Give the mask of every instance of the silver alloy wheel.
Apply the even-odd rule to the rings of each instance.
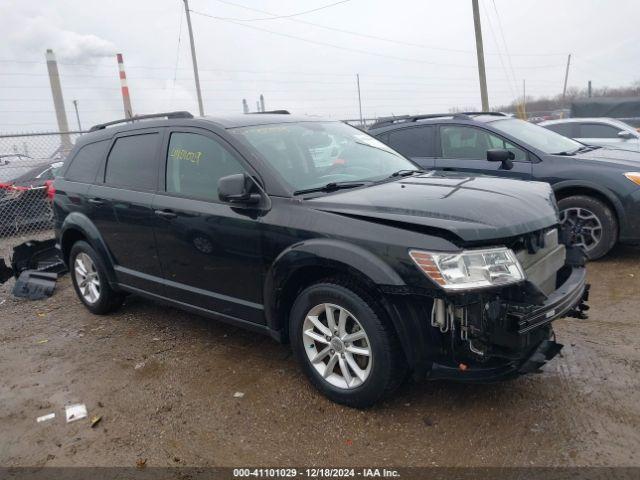
[[[602,239],[603,229],[602,225],[598,217],[594,213],[587,209],[579,207],[572,207],[560,211],[560,221],[568,233],[569,237],[569,241],[571,245],[580,247],[586,252],[588,252],[597,246]]]
[[[352,389],[361,385],[366,381],[370,374],[373,362],[372,350],[365,330],[356,318],[347,310],[339,305],[324,303],[312,308],[308,313],[303,324],[303,343],[310,363],[325,381],[336,387],[343,389]]]
[[[76,281],[82,297],[88,304],[93,304],[99,300],[101,287],[99,277],[93,261],[86,253],[82,252],[76,256],[74,263],[74,273]]]

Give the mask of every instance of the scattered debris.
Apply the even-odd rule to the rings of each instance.
[[[243,398],[245,394],[244,392],[238,392],[240,391],[236,392],[235,392],[233,396],[235,398]]]
[[[37,423],[41,423],[52,419],[55,418],[55,413],[50,413],[36,418]]]
[[[146,458],[144,459],[140,458],[136,460],[136,468],[139,469],[144,469],[146,466],[147,459]]]
[[[102,420],[102,416],[100,415],[95,415],[90,418],[91,423],[91,428],[95,428],[100,421]]]
[[[24,270],[36,270],[42,272],[51,272],[56,274],[61,274],[66,272],[66,268],[60,256],[60,252],[56,247],[56,239],[50,239],[42,241],[30,240],[13,248],[13,252],[11,266],[15,277],[18,278]]]
[[[47,339],[44,339],[40,340],[36,343],[39,344],[43,344],[48,343],[49,340]]]
[[[13,276],[13,269],[7,266],[5,262],[4,258],[0,258],[0,284],[3,284],[9,279]]]
[[[144,367],[145,366],[145,362],[141,362],[137,363],[134,367],[135,370],[138,370]]]
[[[39,272],[34,270],[24,270],[20,275],[14,286],[13,295],[19,298],[26,298],[32,300],[39,300],[51,296],[55,288],[57,277],[56,273]]]
[[[67,424],[68,423],[87,417],[87,410],[85,404],[75,404],[65,407],[66,417]]]

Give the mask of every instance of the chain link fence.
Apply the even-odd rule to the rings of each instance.
[[[72,148],[75,141],[83,132],[47,132],[41,133],[6,134],[0,135],[0,257],[9,260],[13,247],[28,240],[51,238],[53,226],[52,200],[54,191],[52,184],[58,169]]]

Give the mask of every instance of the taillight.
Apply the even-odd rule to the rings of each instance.
[[[53,201],[55,193],[55,189],[53,185],[53,180],[47,180],[46,182],[45,180],[46,190],[46,194],[50,201]]]

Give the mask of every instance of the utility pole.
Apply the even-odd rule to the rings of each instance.
[[[72,100],[73,105],[74,105],[76,117],[78,125],[78,130],[82,132],[82,128],[79,115],[78,106],[78,100],[74,99],[75,100]]]
[[[358,97],[359,109],[359,113],[360,124],[364,129],[364,124],[362,112],[361,92],[359,78],[359,74],[356,74],[357,85]]]
[[[481,94],[482,108],[483,111],[489,111],[489,106],[487,88],[485,65],[483,46],[482,33],[478,0],[472,0],[472,4],[473,12],[476,43],[477,57],[479,76]]]
[[[190,12],[188,4],[188,0],[183,0],[185,8],[186,16],[190,40],[191,52],[193,67],[194,71],[194,75],[197,97],[200,116],[204,116],[204,112],[200,84],[199,75],[195,50],[194,39],[191,21]]]
[[[564,82],[562,98],[563,102],[564,102],[566,95],[569,71],[571,58],[571,54],[569,54],[568,57],[565,75]]]
[[[260,94],[260,110],[261,112],[265,112],[265,103],[263,94]]]
[[[591,98],[592,96],[592,82],[590,79],[588,82],[588,97]]]
[[[67,151],[71,149],[71,141],[68,133],[69,131],[68,122],[66,114],[57,64],[56,58],[52,49],[46,49],[46,59],[48,72],[52,94],[57,121],[59,131],[61,132],[60,137],[63,149]]]
[[[523,93],[522,110],[523,120],[525,120],[527,119],[526,108],[526,79],[523,79]]]

